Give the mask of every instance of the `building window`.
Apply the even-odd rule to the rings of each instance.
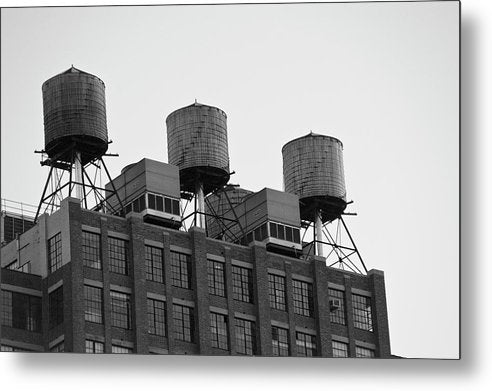
[[[300,244],[300,232],[299,228],[285,226],[281,224],[270,222],[269,224],[270,232],[270,236],[281,240],[285,240],[290,242],[294,242]]]
[[[111,300],[111,312],[112,326],[127,329],[131,329],[131,298],[130,294],[120,292],[112,291],[110,292]]]
[[[100,354],[104,353],[104,344],[101,342],[96,341],[92,340],[86,340],[85,343],[85,352],[88,353]]]
[[[149,246],[145,246],[146,271],[147,280],[163,283],[163,250],[160,248]]]
[[[290,352],[289,345],[289,340],[288,329],[281,328],[276,326],[272,326],[272,342],[273,356],[289,356]]]
[[[41,298],[20,293],[3,290],[1,292],[2,299],[1,304],[1,311],[2,325],[34,332],[38,332],[41,331]]]
[[[286,298],[285,281],[285,277],[272,274],[268,274],[269,282],[269,293],[270,307],[277,310],[286,311]]]
[[[213,295],[225,297],[225,283],[224,270],[225,268],[224,263],[212,260],[208,260],[208,281],[209,293]]]
[[[176,215],[180,217],[180,205],[178,200],[173,199],[159,195],[148,193],[148,205],[149,209],[151,209]]]
[[[348,344],[346,343],[341,342],[333,340],[332,343],[332,349],[333,357],[336,358],[342,358],[349,357],[348,352]]]
[[[228,335],[227,316],[220,314],[214,313],[210,313],[211,327],[211,341],[212,347],[224,350],[229,350],[228,343]]]
[[[163,301],[147,298],[147,307],[149,327],[149,333],[154,335],[165,336],[166,334],[166,303]]]
[[[372,314],[371,299],[372,298],[355,294],[352,294],[353,313],[354,323],[354,327],[360,329],[369,331],[373,331]]]
[[[49,327],[50,329],[64,322],[63,299],[63,285],[49,294]]]
[[[84,266],[96,269],[101,269],[101,254],[100,235],[92,232],[82,231],[82,254]]]
[[[59,343],[50,348],[50,352],[61,353],[59,352],[64,352],[64,341],[63,341]]]
[[[90,322],[102,324],[103,323],[102,310],[102,289],[95,287],[86,285],[84,286],[85,304],[85,320]]]
[[[128,241],[111,237],[108,237],[109,268],[110,272],[124,275],[128,275]]]
[[[237,353],[247,355],[253,355],[256,353],[255,332],[255,323],[247,320],[237,318],[235,319],[236,325],[235,324],[236,338],[236,349]]]
[[[13,327],[13,299],[12,301],[13,292],[4,290],[1,291],[2,299],[2,304],[1,311],[2,309],[2,313],[1,321],[2,319],[2,325],[10,327]]]
[[[26,273],[30,273],[31,271],[31,266],[30,261],[27,261],[20,265],[18,260],[17,259],[12,262],[8,264],[5,268],[9,270],[14,270]]]
[[[302,281],[297,280],[293,280],[293,299],[294,313],[305,316],[309,317],[313,315],[313,291],[312,284]]]
[[[236,300],[249,303],[253,303],[254,301],[253,297],[254,291],[253,287],[252,270],[248,268],[241,267],[232,265],[232,278],[233,298]]]
[[[359,358],[374,358],[375,356],[375,351],[372,349],[356,346],[356,357]]]
[[[48,240],[48,273],[52,273],[58,269],[62,266],[62,250],[61,233],[59,233],[54,236]]]
[[[346,325],[345,302],[345,297],[343,291],[333,289],[329,289],[328,292],[329,296],[330,314],[330,319],[331,323],[341,324],[342,325]]]
[[[13,346],[5,345],[1,345],[0,347],[0,351],[3,352],[30,352],[31,350],[26,349]]]
[[[194,325],[193,308],[177,304],[173,304],[173,315],[175,334],[175,339],[188,342],[194,342]]]
[[[171,273],[172,285],[178,287],[187,289],[191,289],[191,264],[189,255],[176,252],[171,252]]]
[[[308,356],[306,357],[316,356],[317,352],[316,341],[316,336],[314,335],[304,333],[300,332],[296,332],[296,338],[297,352],[298,356]]]
[[[133,351],[133,349],[128,347],[117,345],[112,345],[112,353],[121,354],[131,354]]]

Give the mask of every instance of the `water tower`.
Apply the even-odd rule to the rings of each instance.
[[[73,67],[47,80],[42,86],[45,138],[45,145],[44,150],[36,152],[42,153],[45,158],[40,164],[50,166],[50,171],[36,215],[37,219],[43,207],[45,212],[49,210],[53,211],[65,196],[75,196],[88,208],[88,196],[94,197],[96,210],[104,206],[105,190],[101,184],[101,170],[104,169],[109,178],[109,173],[103,160],[103,156],[116,156],[106,154],[109,144],[106,118],[105,89],[104,82],[96,76],[80,70]]]
[[[245,198],[254,193],[252,191],[239,187],[239,185],[227,184],[227,185],[209,195],[205,200],[206,205],[205,205],[207,229],[208,236],[212,238],[225,240],[226,238],[230,238],[235,225],[239,220],[238,216],[235,213],[235,207],[242,203],[245,199]],[[239,239],[237,236],[233,239]]]
[[[173,112],[166,118],[167,132],[168,160],[170,164],[179,166],[180,182],[182,197],[189,200],[194,198],[195,202],[195,224],[200,227],[205,228],[205,196],[225,186],[230,178],[227,133],[227,116],[221,109],[196,102]]]
[[[283,172],[285,191],[299,196],[300,212],[304,227],[308,228],[313,225],[313,242],[306,244],[307,252],[312,251],[321,256],[325,256],[323,247],[330,246],[331,250],[327,257],[336,255],[336,261],[340,266],[346,265],[354,271],[361,272],[351,260],[355,255],[359,260],[366,271],[365,266],[345,223],[342,217],[348,204],[346,194],[343,161],[343,143],[335,137],[312,133],[305,136],[297,138],[285,144],[282,149],[283,161]],[[348,241],[348,245],[341,243],[343,236],[343,230]],[[330,232],[330,227],[335,227],[335,232]]]

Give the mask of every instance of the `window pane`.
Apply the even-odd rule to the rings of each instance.
[[[143,195],[139,197],[138,202],[139,200],[139,205],[140,211],[142,211],[146,209],[146,196],[144,193]]]
[[[96,323],[103,324],[102,307],[102,289],[100,288],[86,285],[84,286],[85,302],[85,321]]]
[[[166,315],[165,311],[166,309],[166,305],[164,301],[161,301],[154,299],[147,298],[148,310],[149,333],[154,335],[165,336],[166,334]]]
[[[293,231],[294,242],[299,244],[300,242],[300,230],[296,228],[294,228]]]
[[[293,235],[292,228],[290,227],[285,227],[285,236],[287,241],[293,242]]]
[[[109,268],[110,272],[126,275],[128,274],[128,242],[125,240],[109,237],[108,238],[108,246],[109,264]]]
[[[345,296],[343,291],[333,289],[329,289],[328,292],[330,301],[335,301],[340,304],[338,308],[330,306],[330,321],[333,323],[344,325],[346,324],[345,303]]]
[[[101,269],[101,254],[100,235],[95,233],[83,231],[82,234],[82,254],[84,266],[96,269]]]
[[[147,280],[163,283],[163,250],[160,248],[149,246],[145,246],[146,268],[146,276]]]
[[[232,277],[233,299],[244,302],[252,303],[254,302],[253,297],[254,292],[252,278],[252,269],[240,267],[232,265]]]
[[[375,356],[375,351],[372,349],[356,346],[356,357],[361,358],[374,358]]]
[[[313,301],[312,284],[304,281],[292,280],[293,284],[293,298],[294,312],[301,315],[308,316],[313,316]]]
[[[272,326],[272,347],[274,356],[289,356],[289,341],[288,330],[280,327]]]
[[[133,350],[132,348],[116,345],[112,345],[112,353],[121,354],[129,354],[133,352]]]
[[[156,209],[156,196],[152,194],[148,194],[148,205],[150,209]]]
[[[270,223],[270,236],[276,238],[278,237],[277,229],[277,225],[275,223],[271,222]]]
[[[225,315],[214,313],[210,313],[211,327],[211,341],[212,347],[224,350],[229,350],[228,343],[228,337],[227,318]]]
[[[61,233],[59,233],[48,240],[48,273],[52,273],[58,269],[62,266],[62,252]]]
[[[156,206],[158,211],[164,211],[163,204],[163,200],[162,196],[157,195],[156,198]]]
[[[316,337],[313,335],[307,334],[300,332],[296,332],[296,340],[297,350],[298,356],[306,356],[310,357],[312,356],[316,356],[317,352],[316,341]]]
[[[332,347],[333,357],[339,358],[348,357],[348,345],[349,344],[336,341],[332,341]]]
[[[225,297],[225,288],[224,267],[224,263],[216,261],[208,260],[208,280],[209,292],[210,294]]]
[[[188,342],[194,342],[194,325],[193,308],[176,304],[173,304],[173,313],[174,323],[175,339]]]
[[[236,326],[235,328],[236,332],[236,347],[237,353],[247,355],[253,355],[256,353],[255,338],[254,322],[242,319],[235,318]]]
[[[167,198],[163,199],[165,200],[165,212],[168,213],[172,213],[172,204],[171,199]]]
[[[279,310],[286,311],[286,300],[285,281],[285,277],[272,274],[269,274],[269,293],[270,307]]]
[[[85,348],[86,346],[85,352],[88,353],[92,353],[99,354],[104,353],[104,344],[101,342],[90,340],[86,340],[85,343]]]
[[[178,287],[187,289],[191,289],[191,265],[190,256],[186,254],[174,252],[171,252],[171,273],[172,285]]]
[[[126,329],[131,329],[131,304],[130,295],[122,292],[110,291],[111,301],[111,314],[112,324],[114,327],[118,327]]]
[[[181,215],[180,210],[180,204],[178,200],[172,200],[172,214],[179,216]]]
[[[364,330],[373,331],[372,314],[371,299],[372,298],[355,294],[352,294],[353,312],[354,323],[354,327]]]
[[[63,286],[62,286],[49,294],[49,327],[50,329],[64,322],[63,299]]]

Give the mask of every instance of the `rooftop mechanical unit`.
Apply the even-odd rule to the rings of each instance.
[[[120,175],[113,180],[113,184],[120,199],[123,205],[123,210],[118,210],[118,214],[125,216],[131,212],[140,213],[143,217],[144,221],[155,224],[169,227],[177,229],[181,226],[180,193],[179,171],[178,167],[169,164],[145,158],[138,162],[127,166],[122,170]],[[114,195],[108,198],[108,202],[110,206],[116,209],[119,204],[118,198]],[[107,193],[108,197],[112,188],[110,183],[106,184]]]
[[[300,237],[300,228],[301,224],[299,212],[299,198],[295,195],[267,188],[266,188],[245,198],[243,202],[234,207],[231,211],[225,213],[225,217],[229,219],[237,219],[238,223],[232,227],[230,232],[225,233],[225,239],[235,242],[246,244],[256,241],[265,243],[269,251],[290,255],[301,255],[302,249]]]

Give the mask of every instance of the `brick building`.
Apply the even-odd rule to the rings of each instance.
[[[348,357],[391,357],[383,271],[371,270],[365,275],[326,266],[324,258],[316,256],[301,257],[284,253],[255,237],[245,245],[207,237],[204,229],[194,226],[186,232],[148,220],[144,211],[127,210],[124,217],[84,209],[76,198],[64,198],[59,210],[50,215],[42,214],[36,225],[2,248],[1,291],[1,351],[50,351],[110,353],[293,356]],[[16,269],[23,261],[30,260],[30,274]]]
[[[383,272],[375,270],[358,274],[327,266],[326,258],[310,255],[315,245],[321,250],[322,224],[340,217],[347,204],[342,161],[342,143],[335,138],[311,133],[288,143],[283,149],[286,189],[291,185],[290,193],[266,188],[256,193],[229,185],[230,173],[227,139],[227,116],[221,109],[196,102],[173,112],[166,118],[169,164],[145,159],[126,167],[103,188],[93,184],[85,168],[105,166],[103,158],[109,146],[106,119],[104,82],[97,77],[73,67],[47,80],[42,86],[46,159],[40,163],[51,168],[35,218],[30,224],[2,218],[1,279],[1,321],[0,342],[2,350],[113,353],[351,357],[390,357],[389,337]],[[305,244],[300,235],[304,222],[313,217],[316,221],[317,240]],[[195,198],[195,224],[185,225],[186,198]],[[88,208],[86,191],[102,196],[93,209]],[[62,172],[70,172],[69,182],[61,185]],[[52,214],[40,214],[42,205],[48,205]],[[51,193],[46,191],[50,183],[55,183]],[[217,196],[225,194],[227,203]]]

